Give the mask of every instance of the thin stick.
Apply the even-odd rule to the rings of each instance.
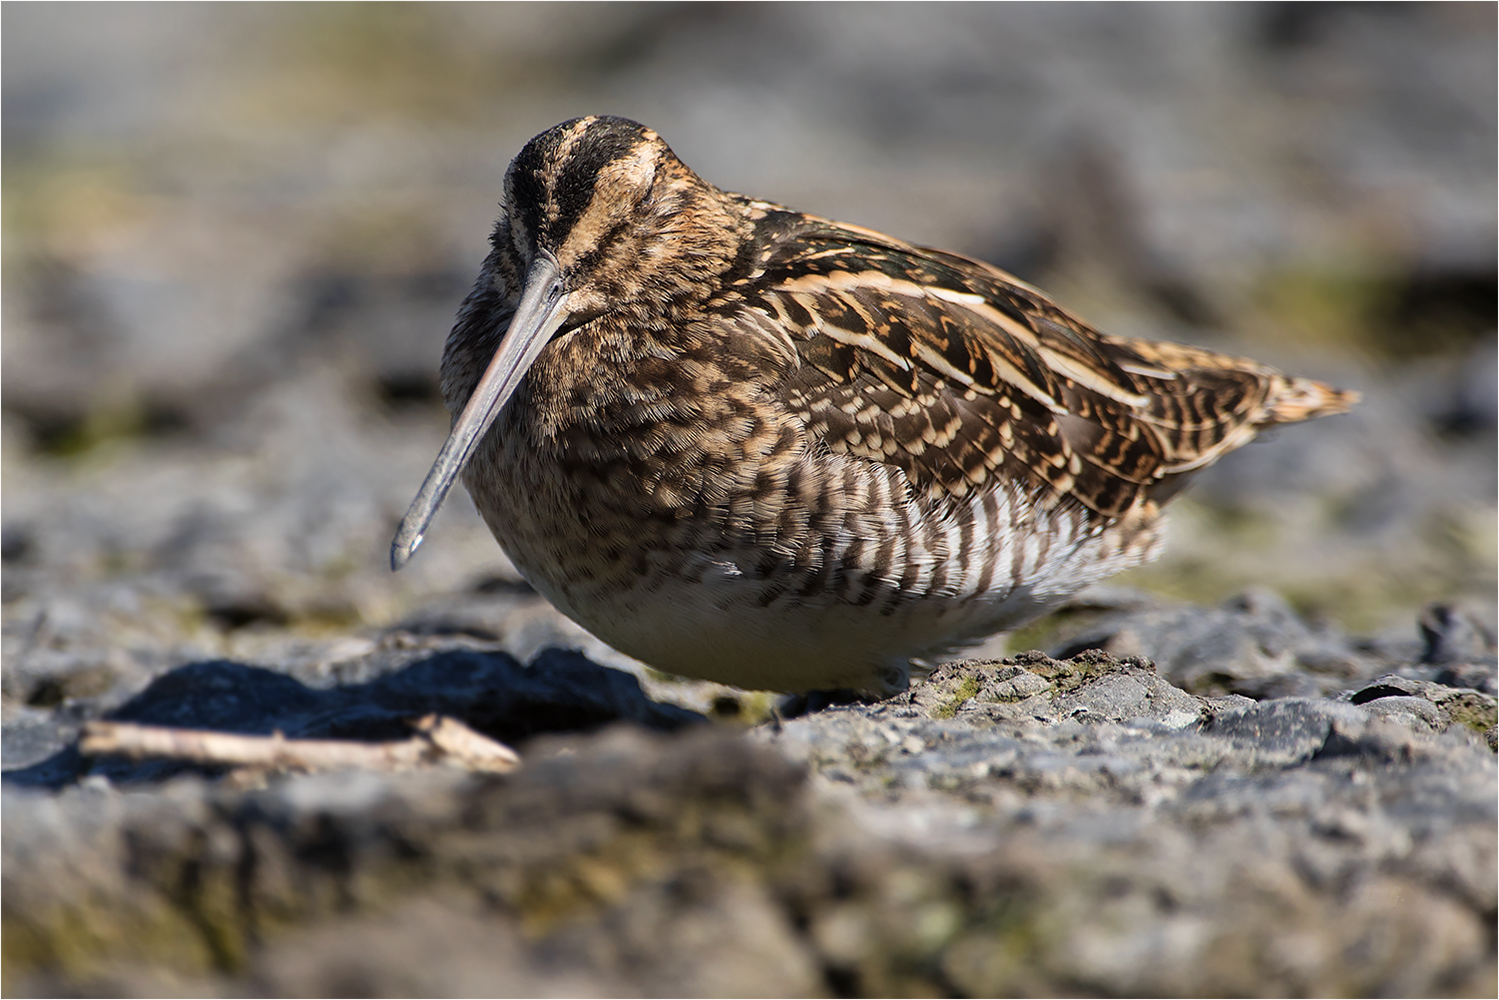
[[[407,740],[378,743],[334,740],[287,739],[279,731],[268,737],[101,721],[86,722],[78,745],[81,753],[88,756],[112,754],[134,759],[161,758],[207,765],[249,767],[270,770],[314,771],[356,767],[384,771],[400,771],[441,764],[474,771],[508,772],[519,766],[520,758],[511,748],[476,732],[454,719],[429,714],[415,723],[418,734]]]

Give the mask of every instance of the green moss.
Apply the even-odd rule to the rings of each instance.
[[[1463,692],[1441,700],[1437,703],[1447,714],[1454,724],[1464,726],[1482,735],[1486,735],[1490,729],[1499,724],[1499,707],[1491,700],[1486,699],[1477,693]]]
[[[153,418],[141,401],[132,399],[110,404],[105,404],[78,415],[28,414],[28,423],[32,431],[33,445],[38,453],[53,458],[72,459],[91,454],[110,444],[152,436],[163,422]]]
[[[1014,894],[1000,894],[989,899],[980,911],[970,915],[968,930],[946,949],[941,960],[941,969],[945,979],[954,987],[950,994],[973,996],[1004,996],[1043,995],[1056,991],[1038,972],[1040,955],[1046,951],[1047,935],[1037,925],[1037,917],[1029,900]]]
[[[1063,610],[1043,617],[1011,632],[1006,635],[1006,649],[1011,651],[1022,650],[1043,650],[1054,646],[1075,624],[1079,615]]]
[[[1119,669],[1120,661],[1109,654],[1098,650],[1086,650],[1070,660],[1054,660],[1037,653],[1015,658],[1026,670],[1052,681],[1052,691],[1058,695],[1064,695],[1075,691],[1094,679]]]
[[[934,771],[926,777],[926,786],[931,790],[951,794],[960,794],[973,785],[973,779],[963,774],[950,771]]]
[[[152,212],[150,200],[144,197],[137,168],[115,148],[86,146],[62,147],[53,145],[23,158],[7,159],[3,201],[3,228],[6,239],[6,281],[18,278],[24,283],[38,276],[30,270],[37,266],[57,268],[80,246],[86,247],[120,228],[136,224]]]
[[[569,69],[554,53],[512,51],[498,59],[493,48],[464,28],[461,14],[440,5],[356,2],[352,3],[287,5],[257,44],[275,61],[277,72],[257,77],[237,95],[239,103],[228,112],[275,123],[327,122],[382,115],[440,122],[486,120],[492,117],[494,106],[515,98],[517,90],[552,84]]]
[[[1295,335],[1300,343],[1313,342],[1338,346],[1367,341],[1372,331],[1370,320],[1391,299],[1388,283],[1382,280],[1366,266],[1342,271],[1314,270],[1282,271],[1265,275],[1256,298],[1272,327]]]
[[[775,816],[781,811],[778,803],[738,803],[714,799],[683,803],[668,816],[647,824],[622,823],[590,849],[570,854],[549,865],[529,866],[509,874],[516,876],[495,894],[518,914],[527,932],[541,936],[560,924],[571,922],[621,902],[633,889],[689,869],[711,871],[715,878],[763,881],[768,871],[776,870],[802,856],[809,846],[799,838],[786,836]]]
[[[864,771],[877,769],[883,767],[888,762],[890,749],[887,745],[872,750],[861,741],[854,740],[845,745],[844,752],[848,761],[855,767]]]
[[[970,675],[963,678],[955,687],[951,695],[930,711],[930,718],[941,720],[953,718],[961,708],[964,703],[976,697],[980,689],[980,683],[977,677]]]
[[[1330,566],[1325,574],[1307,575],[1302,564],[1289,562],[1284,569],[1268,559],[1253,563],[1248,571],[1229,571],[1235,561],[1231,553],[1216,561],[1187,554],[1128,571],[1111,579],[1110,583],[1144,590],[1172,600],[1204,606],[1216,605],[1254,585],[1278,592],[1305,621],[1334,623],[1353,634],[1369,634],[1387,628],[1391,620],[1412,620],[1419,609],[1432,601],[1457,600],[1494,590],[1494,571],[1491,556],[1449,557],[1431,545],[1392,556],[1351,558]],[[1065,622],[1057,630],[1064,636]]]
[[[744,691],[722,696],[714,700],[713,717],[719,721],[728,722],[745,727],[757,726],[767,721],[772,717],[779,696],[772,692],[762,691]]]
[[[1414,273],[1394,261],[1350,260],[1344,268],[1285,270],[1266,274],[1255,291],[1251,310],[1268,335],[1293,339],[1297,344],[1318,343],[1344,349],[1355,348],[1393,358],[1427,355],[1462,349],[1481,337],[1491,337],[1494,326],[1494,287],[1492,274],[1431,276]]]
[[[1047,692],[1044,690],[1029,694],[1012,694],[1006,695],[994,694],[984,700],[994,704],[1013,704],[1025,701]]]
[[[7,914],[0,929],[0,943],[7,994],[17,979],[41,971],[53,972],[80,980],[97,971],[102,963],[122,955],[148,956],[154,961],[185,972],[204,972],[217,965],[215,953],[192,919],[180,910],[143,894],[127,909],[111,903],[91,904],[88,900],[58,905],[43,913]]]

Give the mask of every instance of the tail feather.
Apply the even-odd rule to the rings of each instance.
[[[1265,426],[1296,422],[1346,412],[1361,399],[1360,393],[1349,390],[1339,390],[1312,379],[1276,375],[1267,399],[1265,414],[1256,425]]]

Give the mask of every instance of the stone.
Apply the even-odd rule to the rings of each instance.
[[[1356,706],[1321,699],[1290,698],[1265,702],[1251,707],[1218,715],[1204,728],[1204,732],[1227,738],[1240,748],[1249,751],[1256,762],[1286,764],[1309,759],[1325,743],[1335,724],[1341,724],[1347,731],[1360,732],[1370,719],[1367,711]]]
[[[1056,653],[1061,659],[1095,647],[1118,656],[1140,656],[1150,659],[1171,683],[1202,696],[1238,694],[1256,698],[1308,697],[1332,692],[1347,678],[1374,669],[1343,636],[1310,630],[1282,598],[1262,590],[1233,597],[1212,611],[1187,606],[1111,615],[1067,641]]]
[[[1366,709],[1372,717],[1389,719],[1421,731],[1438,732],[1446,729],[1450,722],[1446,715],[1433,703],[1423,698],[1396,696],[1377,699],[1366,704]]]

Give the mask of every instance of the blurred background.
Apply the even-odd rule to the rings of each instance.
[[[544,645],[591,643],[526,591],[466,501],[455,493],[411,568],[394,577],[385,564],[390,536],[446,433],[435,376],[445,334],[486,250],[506,163],[530,136],[580,113],[619,113],[650,125],[714,184],[989,260],[1036,284],[1105,331],[1216,346],[1365,393],[1356,413],[1285,430],[1212,468],[1177,505],[1168,557],[1116,582],[1206,604],[1253,585],[1275,588],[1311,621],[1365,635],[1415,638],[1415,615],[1434,600],[1463,602],[1493,625],[1495,590],[1496,19],[1493,4],[51,4],[7,2],[3,9],[3,536],[5,716],[143,683],[153,672],[206,656],[327,666],[369,650],[395,627],[501,642],[523,657]]]

